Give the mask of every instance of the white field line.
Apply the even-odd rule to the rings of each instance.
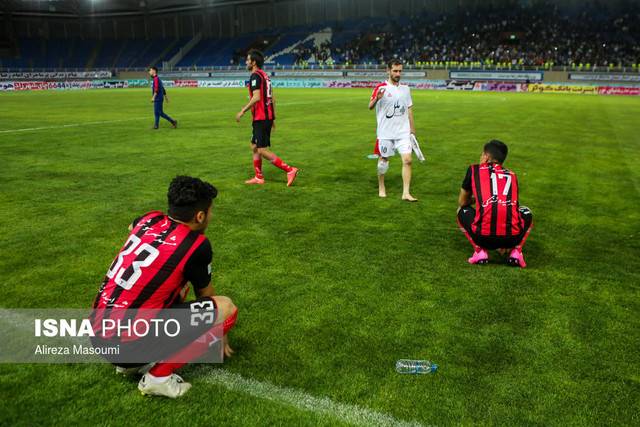
[[[208,383],[222,386],[227,389],[259,398],[290,406],[300,410],[306,411],[333,418],[340,421],[355,425],[368,426],[420,426],[423,424],[413,421],[409,422],[397,419],[390,415],[372,410],[356,405],[335,402],[325,397],[316,397],[295,389],[282,387],[269,383],[246,378],[240,375],[221,369],[214,369],[200,378]]]
[[[118,123],[142,120],[149,120],[154,117],[150,114],[149,115],[129,118],[125,119],[121,119],[102,121],[83,122],[49,126],[25,128],[16,129],[0,130],[0,134],[16,133],[46,130],[79,127],[106,124]],[[279,103],[276,106],[287,106],[309,104],[313,104],[325,102],[333,102],[333,100],[319,100],[299,102]],[[220,110],[206,110],[204,111],[180,113],[179,117],[191,115],[208,114],[218,112]]]
[[[75,123],[60,125],[39,127],[25,128],[18,129],[0,130],[0,134],[11,133],[15,133],[35,131],[68,128],[86,126],[103,124],[116,123],[127,122],[131,121],[142,120],[142,117],[136,117],[134,118],[124,119],[104,121],[97,121],[89,122]],[[146,119],[150,118],[147,115]]]

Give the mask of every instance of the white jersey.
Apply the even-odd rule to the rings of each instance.
[[[380,90],[384,88],[384,95],[377,103],[375,107],[377,118],[377,138],[394,140],[397,139],[409,138],[410,134],[410,125],[409,121],[408,108],[412,106],[412,100],[410,92],[410,88],[406,85],[400,84],[397,86],[387,81],[376,86],[372,95],[372,100],[376,98]]]

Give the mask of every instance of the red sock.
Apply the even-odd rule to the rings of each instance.
[[[263,179],[262,170],[262,158],[255,159],[254,157],[253,162],[253,164],[255,172],[255,177],[262,179]]]
[[[238,309],[236,308],[234,312],[223,322],[223,333],[226,335],[230,329],[232,329],[236,322],[238,313]]]
[[[149,371],[150,374],[156,377],[163,377],[171,375],[176,370],[180,368],[187,363],[172,363],[162,362],[154,365]]]
[[[457,221],[459,226],[459,230],[463,232],[465,236],[474,248],[474,251],[477,252],[483,249],[475,243],[470,235],[467,231],[462,224],[459,219]]]
[[[525,243],[528,237],[533,226],[533,223],[531,223],[531,224],[524,235],[522,240],[516,247],[516,249],[521,250]]]
[[[163,361],[156,364],[149,370],[150,374],[157,377],[164,377],[169,376],[189,362],[197,359],[207,352],[211,343],[211,339],[219,338],[223,336],[223,328],[227,327],[226,321],[224,325],[218,324],[211,327],[207,332],[184,348]],[[237,309],[233,317],[232,324],[237,316]],[[230,324],[229,328],[234,326]]]
[[[275,156],[273,160],[272,159],[272,164],[277,167],[288,173],[292,171],[292,167],[283,162],[279,157]]]

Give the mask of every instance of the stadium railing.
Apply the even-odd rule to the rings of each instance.
[[[490,71],[560,71],[567,72],[571,71],[592,72],[609,72],[640,73],[640,64],[629,66],[592,66],[588,64],[579,64],[571,66],[528,66],[501,64],[487,65],[461,64],[405,64],[405,70],[433,70],[442,69]],[[305,66],[270,64],[265,64],[265,70],[347,70],[382,70],[386,68],[386,64],[350,64],[318,65],[312,64]],[[119,72],[139,72],[146,71],[147,67],[105,68],[95,68],[91,69],[81,68],[34,68],[0,67],[0,72],[47,72],[51,71],[62,72],[74,72],[83,71],[87,72],[108,70]],[[174,67],[165,71],[189,72],[234,71],[245,71],[245,65],[228,65],[224,66],[204,66]]]

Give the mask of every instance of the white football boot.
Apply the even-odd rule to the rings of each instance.
[[[152,382],[149,377],[150,374],[145,374],[139,382],[138,388],[143,395],[148,395],[163,396],[171,398],[176,398],[182,396],[191,388],[191,384],[186,382],[177,374],[172,374],[166,381],[159,383]]]

